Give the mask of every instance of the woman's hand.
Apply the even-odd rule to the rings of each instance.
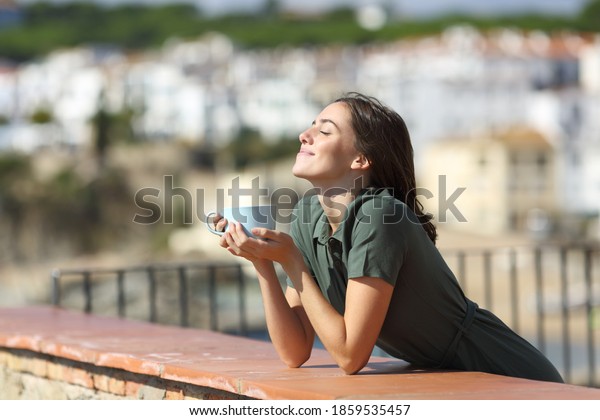
[[[215,230],[219,232],[224,232],[228,224],[228,221],[221,215],[217,213],[216,213],[214,217],[212,222],[214,225],[214,230]],[[229,250],[228,248],[229,246],[225,237],[226,233],[225,233],[220,237],[219,244],[221,247]]]
[[[260,260],[268,260],[278,262],[284,266],[292,262],[297,258],[301,256],[290,235],[274,230],[263,228],[256,228],[252,229],[252,233],[256,238],[248,237],[239,222],[231,223],[230,229],[222,236],[221,245],[234,255],[243,257],[254,263]]]
[[[221,215],[218,213],[216,213],[213,219],[214,229],[219,232],[223,232],[225,229],[228,223],[227,219],[226,219]]]

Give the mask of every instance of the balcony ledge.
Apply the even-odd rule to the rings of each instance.
[[[0,382],[4,383],[0,398],[8,399],[117,398],[162,399],[326,399],[443,400],[452,399],[467,400],[600,399],[600,389],[528,380],[476,372],[464,372],[415,369],[402,360],[373,357],[359,375],[347,376],[336,366],[326,351],[315,349],[309,362],[301,368],[289,369],[282,364],[270,343],[208,331],[155,324],[87,314],[51,307],[0,308]],[[54,389],[53,393],[43,392],[44,387]]]

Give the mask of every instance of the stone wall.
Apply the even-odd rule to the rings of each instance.
[[[244,399],[243,396],[205,387],[197,386],[117,369],[102,367],[25,350],[4,348],[0,346],[0,399],[7,400],[11,399],[52,400],[75,399],[151,399],[155,400],[206,399]]]

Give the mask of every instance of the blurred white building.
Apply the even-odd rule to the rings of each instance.
[[[90,120],[102,105],[112,112],[130,111],[133,116],[133,130],[140,139],[222,145],[234,138],[242,128],[253,128],[265,139],[295,138],[314,118],[324,104],[347,91],[358,91],[377,97],[398,111],[405,119],[412,135],[418,171],[423,172],[429,146],[449,137],[472,138],[518,126],[530,127],[545,137],[556,154],[555,172],[559,202],[565,212],[591,216],[599,212],[600,193],[600,39],[570,34],[547,35],[540,32],[525,33],[506,29],[485,35],[469,27],[454,27],[437,36],[370,45],[240,51],[223,35],[210,34],[193,41],[169,40],[161,49],[128,55],[98,47],[58,51],[37,61],[14,68],[4,66],[0,72],[0,114],[9,121],[0,127],[0,148],[17,147],[28,150],[50,143],[86,145],[92,140]],[[30,117],[36,110],[50,108],[54,117],[51,125],[32,127]]]

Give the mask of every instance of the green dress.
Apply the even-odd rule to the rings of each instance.
[[[546,381],[563,382],[559,373],[543,354],[507,326],[491,312],[480,308],[465,296],[455,277],[411,210],[385,190],[366,189],[361,192],[345,211],[345,220],[332,235],[328,221],[316,196],[306,197],[297,204],[293,214],[291,235],[302,254],[324,296],[340,314],[344,313],[347,280],[365,276],[380,278],[394,286],[391,302],[376,344],[390,355],[423,367],[478,371]]]

